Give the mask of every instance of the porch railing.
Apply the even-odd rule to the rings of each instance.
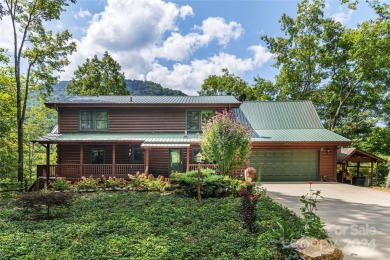
[[[61,164],[59,165],[50,165],[50,178],[63,177],[67,179],[80,179],[80,164]],[[101,177],[103,175],[107,176],[112,176],[113,172],[113,164],[83,164],[83,172],[82,176],[88,177],[92,176],[95,178]],[[128,174],[134,174],[138,172],[143,173],[145,170],[145,164],[115,164],[115,177],[126,178]],[[37,177],[46,177],[46,165],[37,165]]]
[[[212,169],[210,170],[218,171],[218,164],[200,164],[201,169]],[[190,171],[195,170],[199,169],[198,168],[198,164],[189,164],[189,169]]]

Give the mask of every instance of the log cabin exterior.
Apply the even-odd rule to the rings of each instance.
[[[261,174],[264,181],[287,181],[320,180],[325,176],[336,176],[337,148],[349,144],[350,140],[324,129],[312,103],[307,101],[293,102],[240,102],[232,96],[107,96],[98,97],[71,97],[63,100],[46,102],[46,106],[58,110],[58,126],[50,133],[36,140],[47,148],[47,155],[49,159],[52,144],[57,146],[57,165],[38,166],[38,176],[48,171],[51,177],[65,177],[69,179],[78,179],[84,176],[93,176],[110,175],[126,178],[129,173],[143,172],[168,176],[171,172],[185,172],[196,168],[195,156],[200,150],[199,142],[203,123],[212,117],[214,113],[230,108],[240,121],[248,126],[253,134],[251,159],[241,168],[252,166]],[[218,167],[211,164],[203,167]]]

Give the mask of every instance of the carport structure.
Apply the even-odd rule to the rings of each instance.
[[[357,148],[342,148],[337,150],[337,164],[341,165],[341,169],[342,173],[341,180],[343,183],[344,178],[347,177],[351,178],[351,184],[352,180],[349,169],[353,172],[356,173],[356,177],[362,177],[362,169],[368,169],[370,174],[370,179],[369,186],[373,186],[374,182],[373,183],[374,171],[374,163],[376,164],[375,171],[375,176],[377,180],[377,175],[378,163],[385,163],[387,161],[373,154],[364,151]]]

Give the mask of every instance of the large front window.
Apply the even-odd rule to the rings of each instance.
[[[107,131],[108,129],[108,111],[94,111],[90,110],[92,111],[80,111],[80,130],[87,131]]]
[[[186,129],[189,131],[201,131],[202,129],[202,125],[204,124],[214,116],[214,111],[210,110],[189,110],[187,111],[186,112]]]

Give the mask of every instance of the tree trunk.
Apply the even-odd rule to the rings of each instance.
[[[387,178],[386,184],[386,188],[390,188],[390,168],[389,171]]]

